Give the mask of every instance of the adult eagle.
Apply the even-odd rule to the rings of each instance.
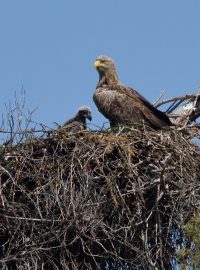
[[[136,91],[129,87],[122,85],[118,79],[118,78],[114,62],[112,59],[106,56],[99,56],[96,60],[94,66],[97,70],[99,74],[99,81],[97,85],[96,90],[93,96],[93,99],[98,109],[105,117],[109,119],[111,127],[117,126],[121,124],[131,125],[132,124],[143,123],[149,126],[154,129],[159,129],[166,126],[170,126],[171,123],[167,115],[157,109],[149,102],[142,96]]]
[[[91,121],[92,120],[92,116],[90,108],[86,106],[81,106],[83,107],[80,107],[76,115],[72,118],[66,121],[61,127],[61,129],[64,129],[69,132],[77,132],[86,129],[86,124],[87,126],[86,119],[87,119]]]

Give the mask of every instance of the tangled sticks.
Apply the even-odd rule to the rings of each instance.
[[[127,132],[119,134],[95,132],[81,132],[74,134],[68,134],[64,131],[48,138],[31,138],[19,144],[2,148],[0,168],[1,178],[0,216],[1,220],[0,231],[0,261],[1,269],[71,269],[116,269],[121,266],[127,269],[132,266],[138,269],[170,269],[176,243],[175,233],[194,213],[200,209],[200,189],[199,185],[200,173],[199,169],[200,157],[199,148],[181,132],[174,129],[157,132],[142,127],[132,128]]]

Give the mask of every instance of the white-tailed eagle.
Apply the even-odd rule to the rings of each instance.
[[[98,109],[110,122],[111,127],[122,125],[131,125],[136,124],[143,123],[149,126],[154,129],[159,129],[163,127],[170,126],[171,123],[168,117],[165,113],[158,110],[148,101],[135,90],[120,83],[116,70],[114,62],[112,59],[106,56],[101,56],[96,59],[94,66],[97,70],[99,74],[99,81],[97,85],[96,90],[93,96],[93,99]]]

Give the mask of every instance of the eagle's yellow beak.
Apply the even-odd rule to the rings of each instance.
[[[96,60],[94,64],[94,68],[97,69],[97,67],[101,66],[101,62],[98,60]]]

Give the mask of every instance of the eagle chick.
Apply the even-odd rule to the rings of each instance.
[[[61,127],[61,129],[64,129],[69,132],[76,132],[80,131],[85,130],[87,126],[86,119],[90,120],[90,121],[92,120],[92,116],[90,108],[86,106],[81,106],[83,107],[80,107],[76,115],[72,118],[66,121]]]

